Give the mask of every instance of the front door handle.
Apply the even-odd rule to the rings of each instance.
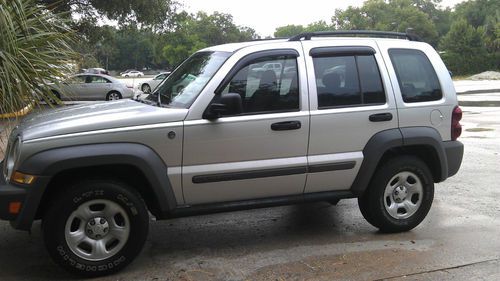
[[[377,114],[374,114],[369,116],[369,120],[372,122],[376,122],[391,121],[393,117],[394,116],[390,113],[381,113]]]
[[[271,125],[271,129],[274,131],[294,130],[300,129],[301,127],[301,122],[299,121],[286,121],[282,122],[274,123]]]

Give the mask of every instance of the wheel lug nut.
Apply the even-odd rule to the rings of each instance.
[[[101,238],[101,235],[97,234],[96,237],[97,239]]]
[[[89,229],[87,232],[89,234],[93,234],[93,231]]]
[[[90,225],[95,225],[95,221],[93,220],[91,220],[90,223]]]
[[[100,224],[104,224],[106,222],[104,218],[101,218],[100,220]]]

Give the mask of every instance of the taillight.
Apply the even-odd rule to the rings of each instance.
[[[462,118],[462,111],[459,106],[456,106],[453,110],[452,114],[451,131],[451,138],[453,141],[457,139],[461,134],[462,130],[462,125],[461,127],[460,121]]]

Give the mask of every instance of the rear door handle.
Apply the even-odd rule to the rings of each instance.
[[[390,113],[377,113],[379,114],[374,114],[369,116],[369,120],[372,122],[376,122],[391,121],[393,117],[394,116]]]
[[[274,123],[271,125],[271,129],[274,131],[294,130],[300,129],[301,127],[301,122],[299,121],[286,121],[282,122]]]

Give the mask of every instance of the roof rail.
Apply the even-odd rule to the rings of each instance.
[[[363,30],[346,30],[330,31],[308,32],[299,34],[289,38],[289,41],[299,41],[303,39],[306,40],[311,40],[312,37],[330,37],[340,36],[338,37],[347,36],[358,36],[360,35],[366,37],[389,37],[402,38],[407,39],[411,41],[422,41],[420,37],[412,32],[413,30],[410,28],[406,30],[406,33],[394,32],[381,31]]]

